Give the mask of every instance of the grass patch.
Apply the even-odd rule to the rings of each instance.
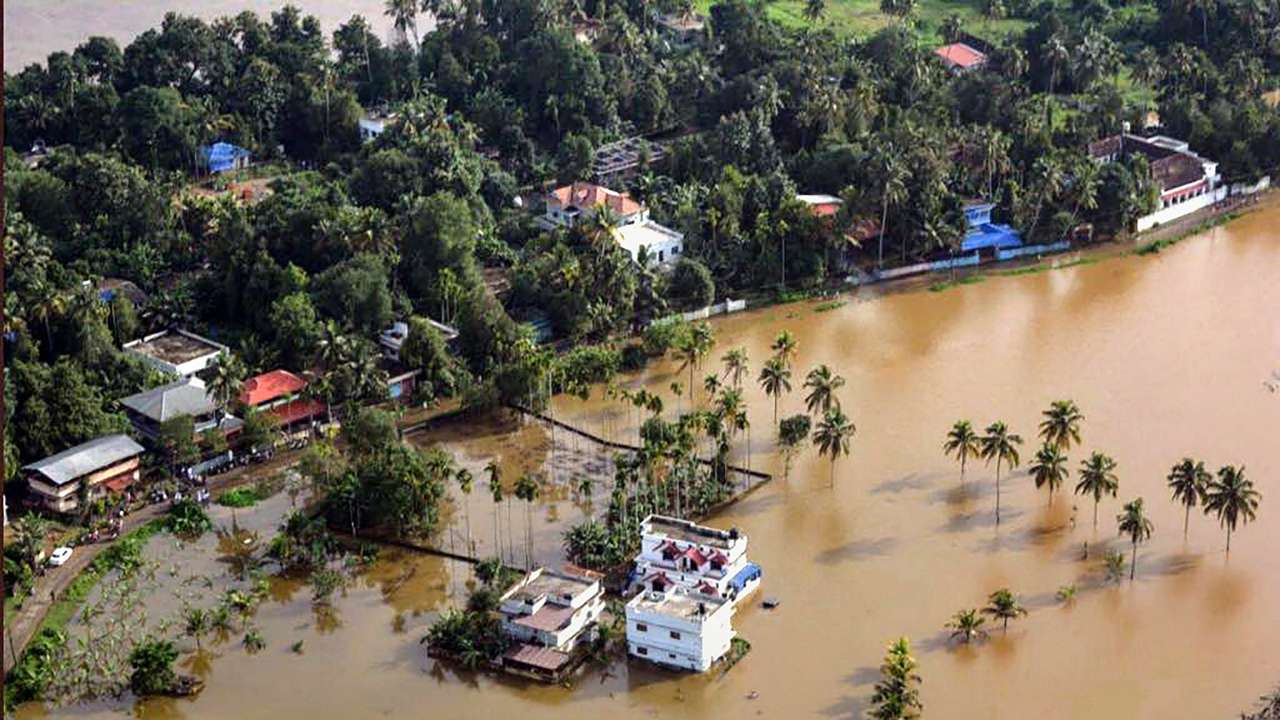
[[[835,301],[829,301],[818,304],[815,308],[815,312],[825,312],[837,309],[848,304],[846,300],[837,300]]]
[[[813,24],[803,14],[807,3],[802,0],[775,0],[767,4],[766,14],[772,20],[789,29],[802,29],[808,27],[831,30],[838,36],[844,37],[869,35],[897,21],[881,12],[879,0],[828,0],[825,16]],[[1030,24],[1021,19],[1005,19],[989,21],[982,16],[980,3],[975,0],[921,0],[916,17],[920,19],[922,32],[931,41],[941,42],[939,29],[945,17],[954,13],[961,18],[966,32],[990,40],[997,40],[1008,34],[1020,35]],[[699,12],[707,14],[714,0],[697,0],[695,6]]]
[[[959,286],[976,284],[981,282],[987,278],[982,274],[975,274],[952,280],[942,281],[932,284],[928,288],[930,292],[941,292],[950,288]]]
[[[1183,232],[1176,235],[1147,243],[1135,250],[1134,254],[1141,256],[1156,254],[1167,248],[1171,247],[1190,236],[1198,234],[1231,221],[1239,217],[1239,212],[1228,212],[1207,220]]]
[[[1082,257],[1061,263],[1043,263],[1021,268],[1011,270],[1001,271],[995,274],[1002,277],[1011,277],[1035,274],[1051,270],[1063,269],[1083,265],[1093,264],[1105,258],[1101,256],[1092,256],[1090,257]]]
[[[217,501],[220,505],[235,508],[244,508],[253,506],[258,502],[270,498],[282,489],[281,483],[272,479],[263,479],[251,486],[238,487],[224,492],[218,496]]]
[[[750,652],[752,645],[744,638],[739,636],[732,639],[730,649],[724,658],[725,664],[720,676],[722,676],[727,673]]]

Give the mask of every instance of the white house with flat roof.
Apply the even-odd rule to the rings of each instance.
[[[625,605],[628,655],[669,667],[704,672],[729,651],[735,633],[731,623],[733,605],[725,599],[690,591],[682,587],[673,586],[664,591],[641,591]]]
[[[184,377],[195,375],[210,366],[218,356],[230,351],[226,346],[185,330],[176,329],[161,331],[127,343],[123,347],[124,351],[134,355],[160,371]]]
[[[554,572],[543,567],[529,573],[501,597],[498,608],[504,632],[513,643],[504,656],[504,666],[518,673],[542,678],[554,678],[570,664],[572,651],[581,644],[594,640],[597,621],[604,609],[604,591],[597,574],[584,572],[580,573]]]
[[[636,557],[632,578],[641,591],[663,591],[673,586],[723,599],[734,605],[758,588],[762,578],[762,569],[747,559],[748,538],[736,529],[722,530],[666,516],[652,515],[643,521],[641,528],[641,550]]]

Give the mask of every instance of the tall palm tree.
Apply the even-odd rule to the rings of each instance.
[[[474,486],[474,480],[470,471],[464,468],[460,468],[455,474],[455,478],[459,485],[460,490],[464,496],[463,504],[467,542],[467,557],[474,557],[474,544],[472,540],[469,512],[469,498]]]
[[[779,332],[771,346],[771,349],[780,360],[785,367],[789,369],[798,349],[798,343],[793,333],[786,330]]]
[[[848,455],[850,451],[850,440],[856,432],[856,427],[847,417],[838,406],[825,410],[823,418],[818,424],[813,436],[813,441],[818,447],[819,455],[828,455],[830,459],[830,473],[829,486],[834,487],[834,471],[836,462],[841,455]]]
[[[504,499],[501,478],[501,469],[496,461],[491,460],[485,468],[488,478],[488,485],[494,506],[494,526],[495,552],[499,559],[503,556],[500,530],[501,524],[501,518],[499,510]]]
[[[844,378],[833,373],[827,365],[822,364],[809,372],[803,386],[810,391],[806,398],[806,407],[811,414],[821,410],[824,414],[834,407],[839,410],[841,404],[835,394],[845,383]]]
[[[1095,504],[1094,515],[1094,526],[1096,530],[1098,505],[1103,495],[1109,495],[1113,497],[1117,496],[1119,481],[1115,473],[1116,463],[1112,458],[1102,453],[1094,452],[1090,457],[1082,462],[1079,472],[1080,479],[1075,488],[1075,494],[1092,495]]]
[[[883,268],[884,243],[887,232],[887,224],[890,206],[901,204],[907,195],[906,181],[910,173],[902,163],[896,147],[891,143],[887,143],[879,154],[879,161],[881,188],[880,194],[882,214],[878,242],[877,268]]]
[[[989,464],[993,458],[996,462],[996,514],[997,526],[1000,522],[1001,495],[1000,476],[1002,466],[1007,466],[1012,472],[1020,463],[1018,447],[1023,443],[1021,436],[1010,432],[1006,424],[1001,421],[996,421],[987,427],[984,435],[981,439],[981,457]]]
[[[1069,474],[1069,470],[1067,466],[1068,458],[1058,446],[1046,442],[1036,453],[1034,462],[1029,468],[1037,489],[1047,485],[1049,490],[1049,504],[1052,504],[1054,492],[1065,482]]]
[[[244,368],[238,357],[228,352],[224,352],[211,363],[211,369],[212,375],[208,382],[208,391],[218,406],[219,416],[219,421],[225,416],[232,401],[239,397],[243,378],[245,373]]]
[[[967,609],[956,612],[952,619],[944,626],[951,631],[950,639],[958,639],[967,644],[986,635],[984,628],[985,620],[976,609]]]
[[[416,18],[418,7],[418,0],[386,0],[384,14],[388,17],[392,18],[395,29],[402,33],[408,30],[412,32],[415,48],[419,47],[419,39],[416,24]]]
[[[944,452],[948,457],[954,456],[960,464],[962,484],[964,482],[966,467],[968,459],[979,456],[981,450],[979,437],[968,420],[957,420],[948,432],[943,446]]]
[[[775,356],[765,362],[757,379],[766,393],[773,398],[773,418],[776,426],[778,419],[778,407],[780,396],[783,392],[790,392],[792,388],[790,383],[791,371],[783,362],[781,357]]]
[[[1050,407],[1042,413],[1044,418],[1039,426],[1039,434],[1046,444],[1050,444],[1062,451],[1070,451],[1073,443],[1078,445],[1081,440],[1079,426],[1084,417],[1074,402],[1070,400],[1059,400],[1052,402]]]
[[[513,492],[517,498],[525,501],[526,517],[526,569],[531,571],[533,558],[532,537],[532,506],[539,495],[539,485],[529,474],[523,474],[517,481]]]
[[[1204,504],[1205,514],[1216,513],[1221,525],[1227,529],[1227,539],[1226,550],[1229,555],[1231,534],[1239,524],[1246,524],[1254,520],[1262,495],[1254,489],[1252,481],[1246,479],[1243,466],[1237,467],[1228,465],[1219,469],[1216,479],[1209,483]]]
[[[1213,476],[1205,467],[1203,462],[1189,458],[1185,458],[1174,466],[1167,477],[1168,485],[1172,492],[1173,499],[1184,506],[1184,543],[1188,535],[1190,511],[1198,504],[1206,502],[1206,494],[1209,483],[1213,480]]]
[[[1002,622],[1003,629],[1006,633],[1009,620],[1026,615],[1027,611],[1007,588],[1003,588],[994,592],[989,596],[987,606],[982,609],[983,613]]]
[[[1130,537],[1133,549],[1130,577],[1131,581],[1134,579],[1136,571],[1137,547],[1139,543],[1148,540],[1154,532],[1154,524],[1145,516],[1143,508],[1143,499],[1140,497],[1125,504],[1122,513],[1117,516],[1118,526],[1120,534]]]
[[[741,386],[741,381],[748,371],[748,357],[745,348],[740,347],[732,349],[721,358],[725,366],[725,377],[737,388]]]

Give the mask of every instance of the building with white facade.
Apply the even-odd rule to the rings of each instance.
[[[27,477],[30,503],[56,513],[69,513],[78,509],[81,496],[93,501],[112,493],[125,493],[140,477],[140,460],[144,448],[124,434],[114,434],[97,438],[25,466],[23,470]]]
[[[1136,230],[1140,232],[1177,219],[1209,206],[1226,198],[1229,188],[1221,182],[1217,163],[1193,153],[1186,142],[1165,136],[1142,137],[1125,132],[1090,143],[1087,150],[1094,161],[1105,164],[1140,154],[1147,158],[1152,178],[1160,190],[1158,205],[1155,211],[1136,220]]]
[[[226,346],[185,330],[177,329],[161,331],[124,344],[123,350],[137,357],[162,372],[185,377],[194,375],[203,371],[221,355],[230,351]]]
[[[383,133],[386,129],[396,118],[395,114],[378,113],[376,112],[363,115],[358,121],[358,128],[360,136],[362,142],[369,142],[375,139]]]
[[[502,618],[503,629],[512,642],[503,659],[504,668],[517,673],[543,679],[554,679],[571,664],[571,653],[576,648],[595,639],[597,621],[604,609],[604,592],[598,575],[591,573],[564,573],[538,568],[528,574],[501,597],[498,610]]]
[[[727,601],[732,607],[759,587],[762,577],[762,569],[747,559],[748,538],[736,529],[721,530],[666,516],[651,515],[641,525],[641,549],[636,558],[632,578],[642,593],[650,591],[664,592],[672,586]]]
[[[729,652],[735,634],[731,622],[734,607],[726,599],[687,590],[683,587],[672,586],[663,591],[644,590],[626,604],[626,630],[629,654],[634,657],[674,668],[704,672]]]
[[[608,208],[612,213],[616,227],[615,238],[619,244],[634,260],[639,261],[642,249],[646,252],[649,262],[660,266],[673,264],[684,251],[683,234],[651,221],[648,208],[625,193],[620,193],[592,183],[576,182],[553,190],[547,195],[544,215],[539,220],[539,224],[548,229],[558,227],[571,228],[584,221],[594,219],[600,208]]]

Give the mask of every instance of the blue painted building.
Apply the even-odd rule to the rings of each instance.
[[[1007,225],[992,223],[991,214],[994,204],[982,202],[975,202],[966,206],[964,210],[967,226],[967,232],[961,246],[961,252],[983,251],[988,249],[997,250],[1019,247],[1022,245],[1022,239],[1019,231]]]
[[[249,150],[226,142],[218,142],[207,146],[202,146],[199,150],[202,167],[210,173],[220,173],[244,168],[248,166],[252,157]]]

